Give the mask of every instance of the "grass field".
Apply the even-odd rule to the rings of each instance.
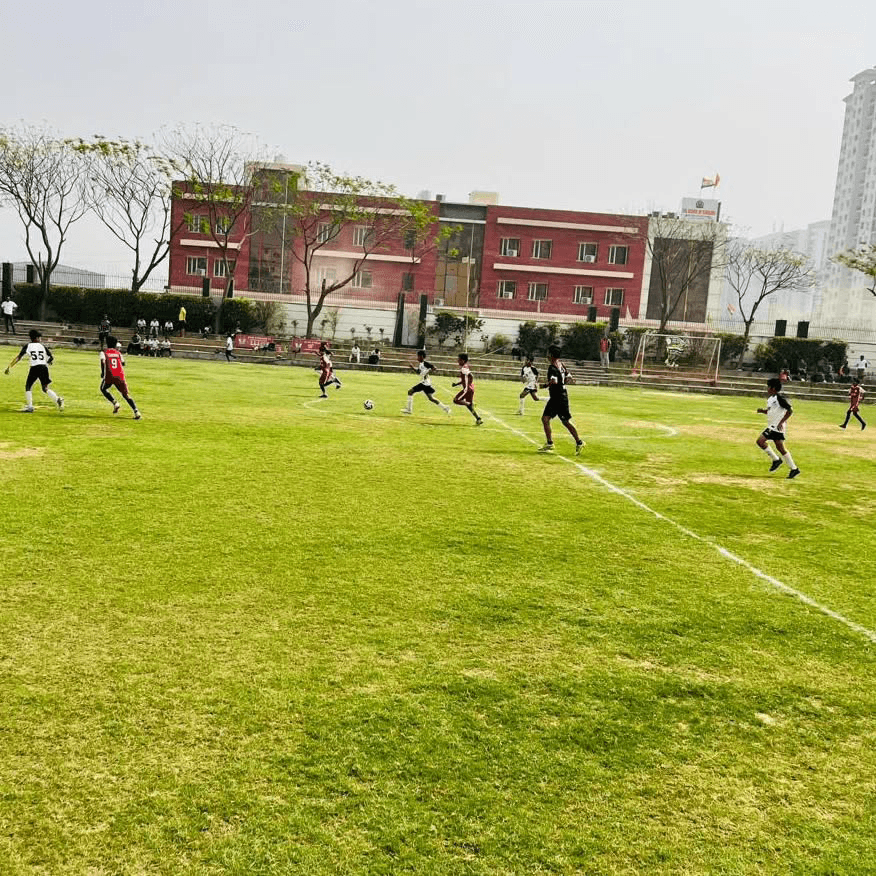
[[[98,392],[97,354],[60,351],[52,374],[68,408],[60,414],[38,393],[36,414],[22,416],[24,363],[0,384],[0,470],[3,525],[0,618],[0,871],[4,874],[627,874],[876,873],[876,554],[872,541],[876,488],[875,432],[837,429],[845,406],[800,401],[790,424],[788,444],[803,475],[789,482],[755,446],[763,400],[572,387],[572,411],[588,447],[577,461],[567,432],[556,428],[557,455],[541,457],[540,405],[516,417],[516,384],[481,381],[475,398],[487,422],[479,429],[461,408],[450,418],[418,396],[413,418],[399,415],[411,377],[354,372],[327,401],[317,401],[315,371],[209,362],[135,359],[128,362],[128,382],[145,418],[135,423],[126,407],[116,418]],[[438,378],[439,393],[450,400],[449,378]]]

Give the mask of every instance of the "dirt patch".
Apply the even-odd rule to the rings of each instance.
[[[43,455],[43,450],[36,448],[12,448],[10,444],[0,443],[0,459],[7,460],[11,460],[25,458],[31,458]]]

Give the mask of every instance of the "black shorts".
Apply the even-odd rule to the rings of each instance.
[[[45,365],[30,366],[24,389],[28,392],[36,382],[39,381],[44,392],[51,383],[48,367]]]
[[[762,436],[767,440],[784,442],[786,437],[785,433],[769,428],[767,428],[762,431]]]
[[[560,398],[553,397],[548,400],[542,415],[551,418],[557,417],[564,423],[571,419],[568,396]]]
[[[422,383],[418,383],[418,384],[410,389],[408,394],[412,395],[418,392],[423,392],[430,396],[435,393],[435,389],[433,386]]]
[[[521,394],[523,396],[529,394],[533,396],[537,396],[537,388],[524,387]]]

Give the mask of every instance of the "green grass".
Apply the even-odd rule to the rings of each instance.
[[[540,457],[540,404],[516,418],[516,384],[480,381],[475,398],[487,421],[480,429],[461,408],[450,418],[418,396],[413,418],[399,415],[411,377],[344,372],[345,388],[317,403],[315,371],[190,361],[131,359],[127,378],[145,420],[116,416],[98,393],[96,355],[61,351],[52,374],[68,408],[62,415],[38,398],[38,413],[21,416],[23,363],[0,386],[0,471],[4,536],[0,547],[0,872],[6,874],[202,874],[876,873],[876,644],[865,634],[788,594],[718,552],[723,549],[866,630],[876,630],[876,554],[871,547],[876,477],[871,433],[837,429],[844,406],[796,402],[787,443],[803,473],[795,482],[767,473],[768,460],[753,444],[764,423],[759,400],[572,387],[572,411],[587,445],[577,467],[569,434],[556,426],[557,457]],[[435,381],[446,402],[450,380]]]

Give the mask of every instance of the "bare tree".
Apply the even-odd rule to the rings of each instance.
[[[870,278],[871,284],[865,288],[876,297],[876,244],[862,245],[856,250],[850,249],[834,255],[831,260],[863,274]]]
[[[262,182],[258,213],[261,226],[266,232],[289,239],[289,270],[298,265],[307,312],[306,337],[311,337],[317,319],[330,295],[347,286],[360,274],[369,256],[406,247],[404,242],[419,241],[419,247],[430,234],[437,235],[438,218],[427,204],[402,197],[392,185],[334,172],[327,164],[311,163],[303,174],[294,174],[293,185],[289,185],[289,174],[267,171],[261,175]],[[338,238],[342,230],[353,225],[359,228],[355,254],[347,260],[341,276],[331,280],[317,278],[313,262],[324,248]]]
[[[0,197],[15,208],[24,227],[27,252],[36,268],[41,288],[40,303],[40,318],[45,319],[48,292],[52,274],[58,264],[70,227],[87,213],[87,203],[83,193],[83,163],[75,151],[66,142],[47,130],[33,127],[0,130]]]
[[[132,252],[133,260],[131,290],[137,292],[152,273],[168,257],[171,235],[171,186],[173,167],[172,161],[141,141],[111,140],[98,136],[90,141],[79,139],[69,141],[72,148],[86,160],[85,195],[90,209],[111,233]]]
[[[183,177],[175,186],[175,196],[190,201],[191,209],[185,211],[185,219],[192,231],[208,234],[219,251],[226,280],[223,299],[232,287],[242,241],[253,234],[252,209],[256,191],[252,173],[264,160],[263,150],[252,137],[231,126],[221,125],[210,128],[179,128],[163,134],[163,151]]]
[[[707,288],[714,272],[722,272],[726,264],[726,227],[717,222],[695,221],[665,215],[651,217],[645,242],[651,265],[651,281],[647,317],[659,319],[659,331],[664,332],[669,321],[687,318],[685,303],[691,294]]]
[[[791,291],[802,291],[812,287],[815,282],[815,276],[805,256],[785,248],[763,249],[752,246],[741,240],[735,240],[727,246],[727,281],[735,295],[739,312],[744,324],[743,345],[740,355],[740,361],[747,348],[750,331],[758,309],[765,299],[780,292]]]

